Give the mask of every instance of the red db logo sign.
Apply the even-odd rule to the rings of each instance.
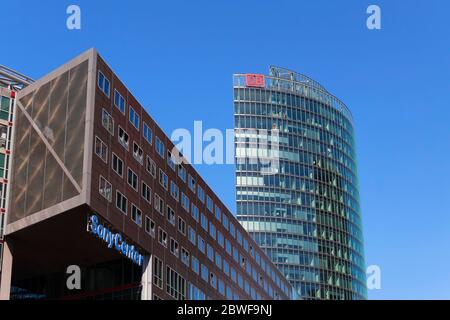
[[[246,74],[246,86],[249,87],[257,87],[264,88],[265,86],[265,79],[264,75],[256,74]]]

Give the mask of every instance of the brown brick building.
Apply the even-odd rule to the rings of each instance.
[[[290,299],[292,292],[287,281],[189,163],[177,164],[172,154],[173,144],[95,50],[91,49],[18,93],[16,104],[10,207],[5,234],[5,252],[1,290],[2,297],[15,299],[28,298],[184,299]],[[66,286],[66,270],[69,265],[81,266],[82,285],[80,290],[68,290]]]

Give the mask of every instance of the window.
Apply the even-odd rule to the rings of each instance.
[[[164,159],[165,155],[165,147],[161,140],[157,137],[156,138],[156,150],[159,155]]]
[[[188,213],[189,211],[189,199],[182,191],[182,206]]]
[[[225,286],[224,282],[220,279],[219,278],[218,285],[218,289],[219,293],[223,296],[225,296]]]
[[[143,160],[144,156],[143,155],[143,151],[141,147],[135,142],[133,144],[133,156],[141,165],[143,164]]]
[[[123,177],[123,162],[116,154],[112,153],[112,167],[113,171],[117,173],[120,177]]]
[[[152,145],[152,141],[153,137],[152,129],[144,122],[143,123],[143,136],[146,141],[151,145]]]
[[[216,204],[215,209],[215,216],[218,221],[221,221],[221,215],[222,217],[221,210]]]
[[[206,247],[205,249],[206,244],[204,239],[199,235],[198,236],[198,246],[199,250],[203,253],[205,253]]]
[[[167,161],[170,168],[174,171],[176,171],[176,160],[175,158],[169,150],[167,153]]]
[[[189,176],[189,184],[188,184],[191,191],[194,193],[196,192],[196,183],[194,178],[190,175]]]
[[[213,222],[211,220],[209,223],[209,232],[211,237],[215,240],[216,238],[216,228]]]
[[[155,193],[155,209],[162,215],[164,215],[164,201],[160,196]]]
[[[142,180],[141,187],[141,194],[142,198],[143,198],[149,203],[151,203],[151,188],[143,181]]]
[[[255,258],[256,262],[260,267],[261,264],[261,257],[259,253],[257,251],[255,254]]]
[[[216,289],[217,287],[217,279],[214,273],[210,273],[210,283],[212,287]]]
[[[201,214],[201,225],[203,229],[207,232],[208,232],[208,221],[206,217],[202,212]]]
[[[239,287],[242,288],[243,288],[243,278],[241,274],[239,273],[237,277]],[[231,270],[231,272],[232,278],[235,283],[236,281],[236,272],[233,267]],[[233,270],[234,272],[234,278],[233,275]]]
[[[11,103],[11,99],[7,97],[3,96],[0,95],[0,119],[8,121],[12,120],[12,116],[11,114],[12,108]],[[1,250],[1,245],[0,248]]]
[[[159,228],[158,229],[158,242],[165,247],[167,247],[168,242],[167,239],[167,234],[163,229]]]
[[[104,109],[102,109],[102,124],[105,129],[112,135],[114,135],[114,121],[112,116]]]
[[[116,90],[115,89],[114,100],[114,105],[119,109],[121,113],[125,114],[125,100],[121,94]]]
[[[209,275],[208,268],[204,265],[202,263],[201,268],[201,278],[208,283],[209,281]]]
[[[153,258],[153,284],[158,287],[158,288],[163,289],[163,272],[164,274],[163,264],[162,260],[158,259],[155,255]]]
[[[186,291],[187,291],[186,287],[186,282],[184,278],[175,271],[169,267],[167,265],[166,267],[166,292],[172,297],[177,300],[185,300],[186,298]]]
[[[99,191],[102,196],[110,202],[112,202],[112,185],[102,176],[100,176],[99,187]]]
[[[217,251],[215,255],[215,260],[216,266],[220,269],[222,269],[222,259],[219,253]]]
[[[232,237],[236,239],[236,228],[233,223],[230,222],[230,232]]]
[[[171,207],[167,206],[167,220],[168,220],[170,224],[175,225],[175,213],[173,209]]]
[[[243,243],[242,233],[238,230],[237,233],[237,240],[240,245],[244,244]]]
[[[175,239],[171,238],[170,239],[170,252],[178,258],[179,256],[179,245],[177,241]]]
[[[192,216],[195,220],[195,221],[199,222],[199,211],[198,207],[193,204],[192,205],[192,210],[191,214]]]
[[[233,267],[231,269],[231,278],[235,283],[236,281],[236,269],[235,271]],[[246,293],[250,293],[249,290],[250,290],[250,286],[247,280],[244,281],[245,285],[244,284]],[[238,273],[238,284],[242,289],[242,287],[239,283],[239,277],[242,277],[241,273]]]
[[[133,204],[132,203],[131,210],[131,218],[137,225],[142,226],[142,211],[139,209]]]
[[[108,159],[108,148],[106,144],[98,137],[96,135],[95,144],[95,151],[96,155],[100,158],[106,163],[107,163]]]
[[[238,275],[240,276],[237,276],[237,273],[235,269],[233,268],[235,267],[231,267],[231,277],[234,283],[235,282],[236,282],[238,277],[240,278],[242,278],[241,274]],[[242,287],[240,284],[239,286],[242,288]]]
[[[156,165],[154,161],[148,156],[147,155],[146,162],[146,168],[147,172],[153,176],[153,178],[156,178]]]
[[[117,191],[116,192],[116,206],[122,213],[127,214],[127,199],[121,192]]]
[[[186,235],[186,224],[184,220],[180,217],[178,217],[178,230],[181,234]]]
[[[239,253],[237,248],[233,246],[233,259],[237,262],[235,263],[239,263]]]
[[[229,222],[228,217],[224,214],[222,217],[222,223],[225,229],[228,230],[229,228]]]
[[[214,262],[214,251],[211,245],[209,244],[207,244],[207,255],[208,259],[212,262]]]
[[[186,182],[186,174],[187,176],[186,169],[181,165],[179,165],[178,168],[178,176],[184,181],[182,182]]]
[[[127,133],[119,126],[118,137],[119,143],[127,150],[129,150],[129,137]]]
[[[249,244],[247,239],[245,237],[243,240],[243,246],[245,251],[249,251]]]
[[[225,248],[227,253],[231,256],[232,256],[232,249],[230,241],[227,238],[225,241]]]
[[[191,258],[191,267],[193,271],[197,274],[199,274],[199,261],[196,257],[192,255]]]
[[[197,187],[197,195],[199,200],[203,203],[205,203],[205,193],[203,189],[199,184]]]
[[[201,301],[206,300],[206,296],[204,292],[199,289],[191,283],[189,283],[189,300],[197,301]]]
[[[223,259],[223,270],[226,275],[229,276],[230,268],[228,261],[225,259]]]
[[[227,300],[232,300],[233,296],[232,290],[230,286],[227,286],[226,289],[226,296]],[[253,300],[255,300],[254,298]]]
[[[175,183],[174,181],[171,181],[170,186],[170,193],[173,198],[178,202],[179,202],[179,188]]]
[[[109,98],[110,94],[110,82],[104,75],[101,71],[99,71],[98,76],[98,86],[103,93]]]
[[[190,226],[188,228],[188,237],[190,242],[195,246],[196,244],[196,233],[194,229]]]
[[[159,172],[159,181],[160,185],[164,187],[164,189],[168,190],[168,176],[164,173],[162,169],[160,169]]]
[[[233,238],[236,238],[235,229],[235,228],[234,224],[230,222],[229,226],[230,228],[230,232]]]
[[[217,232],[217,237],[219,245],[223,248],[224,246],[224,237],[221,231],[219,229]]]
[[[155,238],[155,233],[156,225],[154,221],[147,216],[145,216],[145,230],[151,237]]]
[[[140,117],[138,113],[130,106],[129,109],[129,120],[136,129],[139,130],[140,126]]]
[[[130,186],[137,191],[138,189],[138,177],[129,167],[128,169],[128,176],[127,181]]]
[[[213,202],[210,196],[208,194],[207,197],[207,208],[212,214],[213,212],[213,206],[214,208]]]
[[[189,252],[184,248],[182,246],[181,253],[181,257],[182,263],[183,263],[187,266],[189,266],[189,262],[190,258]]]

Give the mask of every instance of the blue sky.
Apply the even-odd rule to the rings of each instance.
[[[202,120],[205,128],[233,128],[232,87],[232,74],[238,72],[267,73],[269,65],[279,65],[309,75],[346,103],[352,110],[356,127],[362,208],[363,214],[367,265],[376,264],[382,268],[382,290],[369,291],[369,297],[375,299],[450,299],[450,173],[450,28],[448,20],[450,3],[444,0],[412,1],[403,0],[373,1],[234,0],[148,1],[25,1],[5,1],[2,5],[0,28],[12,31],[1,38],[0,62],[37,79],[90,47],[95,47],[168,134],[177,128],[192,129],[194,120]],[[234,180],[234,166],[197,166],[199,171],[233,212],[235,207]],[[369,31],[366,27],[366,9],[369,4],[378,4],[382,10],[382,31]],[[82,12],[82,30],[70,32],[66,27],[66,8],[71,4],[80,5]]]

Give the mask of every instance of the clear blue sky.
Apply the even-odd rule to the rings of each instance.
[[[168,134],[177,128],[192,128],[194,120],[202,120],[206,128],[233,128],[232,87],[232,72],[266,73],[270,64],[291,68],[314,78],[343,100],[353,111],[356,127],[367,264],[376,264],[382,267],[382,290],[369,292],[370,299],[450,298],[450,70],[450,4],[447,0],[399,1],[268,0],[114,1],[2,1],[1,28],[11,32],[3,32],[0,49],[0,63],[14,68],[34,78],[38,78],[90,47],[96,47],[103,56]],[[234,212],[234,166],[197,166],[199,171]],[[369,31],[366,27],[366,8],[372,3],[380,5],[382,10],[382,31]],[[71,4],[79,4],[82,10],[82,31],[66,30],[66,7]]]

